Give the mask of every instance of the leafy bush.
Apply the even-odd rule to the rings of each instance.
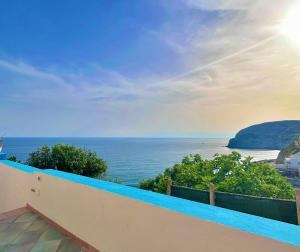
[[[9,156],[7,159],[7,160],[19,163],[21,163],[21,161],[16,158],[18,157],[14,156]]]
[[[251,157],[244,158],[237,152],[233,152],[228,155],[215,155],[214,159],[210,160],[203,160],[200,155],[191,155],[184,157],[181,163],[175,165],[171,168],[165,170],[164,173],[156,177],[156,178],[144,181],[140,184],[140,188],[148,190],[151,190],[162,193],[166,193],[166,186],[168,178],[171,178],[174,184],[178,186],[182,186],[204,190],[208,190],[210,184],[214,184],[219,191],[257,196],[286,199],[293,199],[295,196],[295,191],[292,186],[285,177],[281,176],[277,169],[265,162],[260,163],[254,162]]]
[[[90,177],[96,178],[100,178],[106,173],[107,165],[105,161],[95,154],[97,153],[86,150],[70,145],[61,144],[57,144],[50,148],[47,146],[42,147],[36,151],[31,153],[27,161],[27,164],[41,169],[56,169],[62,171],[68,172]]]

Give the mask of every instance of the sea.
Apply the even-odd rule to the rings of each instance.
[[[44,145],[50,146],[60,143],[73,145],[94,151],[107,162],[108,168],[106,177],[110,179],[117,179],[121,180],[123,184],[135,186],[145,179],[152,178],[164,171],[165,168],[171,167],[176,163],[180,162],[185,155],[199,153],[204,159],[211,159],[216,153],[223,154],[228,154],[233,151],[238,151],[244,156],[251,156],[256,161],[268,159],[275,159],[280,151],[274,150],[248,150],[230,149],[226,147],[229,139],[197,138],[61,138],[49,138],[45,137],[35,138],[16,138],[8,137],[4,139],[4,147],[3,151],[9,155],[13,155],[22,161],[26,161],[29,154]]]

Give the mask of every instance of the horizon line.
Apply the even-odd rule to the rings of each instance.
[[[4,139],[7,138],[183,138],[198,139],[221,139],[230,138],[234,136],[225,135],[221,136],[216,135],[206,136],[190,136],[186,135],[178,136],[167,136],[169,135],[163,136],[157,136],[153,135],[155,136],[8,136],[4,137]]]

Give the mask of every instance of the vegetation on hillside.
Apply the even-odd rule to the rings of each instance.
[[[300,120],[286,120],[284,121],[268,122],[251,126],[243,129],[238,132],[234,138],[230,139],[228,146],[229,148],[250,149],[276,149],[280,150],[289,144],[296,136],[300,134]]]
[[[285,158],[290,157],[290,156],[299,152],[300,152],[300,135],[299,135],[286,147],[281,150],[277,158],[276,163],[279,164],[283,164],[285,160]]]
[[[200,155],[191,155],[184,157],[181,163],[176,164],[171,168],[166,169],[163,174],[160,175],[155,178],[144,181],[140,184],[140,188],[154,191],[162,193],[166,193],[167,182],[170,177],[174,185],[206,190],[208,190],[210,184],[214,184],[218,191],[266,197],[286,199],[293,199],[295,196],[295,192],[292,186],[285,177],[281,176],[279,172],[272,166],[265,162],[261,163],[253,162],[251,157],[244,158],[237,152],[233,152],[228,155],[215,155],[214,159],[210,160],[203,160]]]

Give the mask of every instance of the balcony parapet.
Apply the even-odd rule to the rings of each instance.
[[[244,246],[252,247],[248,251],[258,251],[261,246],[267,249],[263,251],[298,251],[300,244],[300,227],[295,225],[208,205],[190,201],[122,185],[50,169],[43,170],[5,160],[0,162],[0,178],[6,176],[11,183],[16,183],[14,177],[9,177],[21,171],[24,175],[22,188],[26,191],[25,199],[28,204],[79,237],[103,251],[199,251],[243,251]],[[9,174],[7,170],[13,170]],[[4,193],[1,197],[5,197]]]

